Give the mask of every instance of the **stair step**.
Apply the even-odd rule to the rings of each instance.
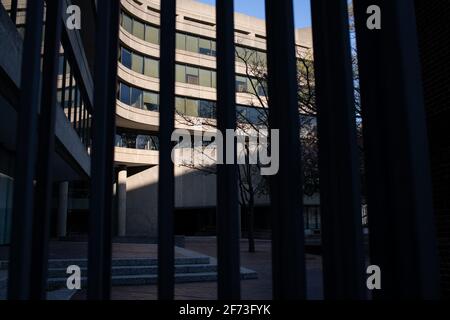
[[[130,259],[112,259],[112,267],[131,266],[156,266],[158,262],[158,259],[148,258],[134,258]],[[87,259],[50,259],[48,265],[50,269],[61,268],[66,268],[71,265],[76,265],[82,268],[87,268]],[[178,258],[175,259],[175,265],[202,265],[210,263],[210,258],[206,256],[199,256],[201,257]],[[7,261],[0,261],[0,269],[3,270],[7,269],[9,262]]]
[[[152,285],[157,283],[157,275],[153,274],[149,275],[130,275],[112,276],[112,286],[123,286],[146,285]],[[217,272],[203,272],[201,273],[180,273],[175,275],[175,282],[178,283],[207,282],[217,281]],[[50,289],[60,288],[66,286],[66,278],[51,278],[48,282]],[[257,279],[257,273],[248,269],[242,268],[241,273],[241,279],[244,280]],[[87,278],[83,277],[81,281],[83,289],[87,283]]]
[[[158,268],[157,266],[141,266],[114,266],[112,269],[112,276],[137,275],[152,275],[157,274]],[[191,264],[181,265],[179,264],[175,266],[175,274],[192,273],[200,273],[217,272],[217,266],[210,264]],[[67,277],[66,268],[49,268],[48,273],[48,278],[62,278]],[[81,274],[87,274],[87,268],[81,268]]]

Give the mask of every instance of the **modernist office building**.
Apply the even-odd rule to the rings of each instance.
[[[117,204],[118,229],[119,235],[148,236],[156,235],[159,114],[159,80],[160,8],[159,1],[145,0],[122,0],[118,78],[119,84],[116,111],[117,133],[115,159],[118,173]],[[216,37],[215,7],[192,0],[177,1],[176,36],[176,108],[177,112],[176,127],[191,130],[197,134],[212,129],[216,111]],[[180,234],[214,234],[216,196],[215,175],[186,166],[176,166],[176,232]],[[238,112],[245,115],[246,120],[258,122],[262,113],[257,109],[264,106],[256,95],[264,96],[266,91],[252,78],[253,74],[246,69],[245,63],[252,59],[257,63],[266,64],[265,21],[238,13],[235,16],[235,37],[237,46],[236,81],[236,99]],[[317,199],[308,198],[306,203],[310,208],[305,218],[309,230],[318,230],[320,225]],[[296,33],[298,54],[312,50],[311,29],[298,29]],[[268,197],[260,197],[257,201],[257,227],[269,229],[267,207]]]
[[[120,17],[118,83],[116,113],[116,146],[115,150],[116,196],[114,220],[115,232],[117,236],[156,236],[157,222],[157,194],[159,147],[158,137],[159,127],[159,110],[160,8],[159,1],[145,0],[122,0]],[[215,7],[192,0],[177,1],[176,68],[176,127],[187,129],[197,134],[214,129],[216,109],[216,40]],[[82,81],[75,79],[68,60],[61,49],[58,101],[60,105],[64,91],[64,113],[79,137],[74,144],[85,144],[84,148],[72,146],[66,148],[69,153],[75,152],[77,156],[62,156],[76,159],[74,167],[83,171],[80,176],[59,164],[62,176],[57,178],[61,183],[54,197],[53,235],[61,237],[87,233],[89,200],[88,181],[90,142],[90,114],[77,83]],[[236,98],[238,114],[244,116],[247,121],[258,124],[263,113],[259,109],[267,106],[261,104],[267,92],[261,81],[255,81],[244,63],[260,64],[265,69],[266,59],[265,20],[236,13],[235,37],[237,46],[236,73]],[[214,234],[216,197],[215,175],[196,168],[176,165],[176,233],[184,235],[203,234]],[[12,174],[7,164],[14,162],[14,157],[2,156],[3,169],[2,174],[2,202],[4,206],[1,221],[5,243],[8,237],[10,209]],[[311,232],[316,232],[321,228],[317,196],[305,200],[305,226]],[[267,195],[256,198],[256,228],[265,231],[270,229]],[[311,29],[296,29],[296,42],[298,54],[311,53],[312,48]],[[81,29],[80,37],[84,42],[86,63],[92,70],[92,40],[82,32],[88,28],[89,20],[85,18],[85,4],[82,8],[83,19],[88,23]],[[16,24],[18,32],[16,42],[24,33],[26,1],[18,1]],[[11,134],[1,134],[7,141],[14,131],[11,126]],[[11,1],[2,1],[10,12]],[[247,221],[243,216],[243,229]],[[20,69],[9,66],[15,72]],[[13,54],[3,50],[2,54]],[[11,139],[7,143],[15,144]],[[83,106],[80,110],[75,105]]]
[[[52,223],[52,235],[64,235],[67,227],[67,208],[81,206],[70,199],[69,185],[72,192],[79,193],[77,186],[90,178],[90,148],[91,142],[90,121],[93,101],[93,70],[94,52],[93,47],[94,37],[89,30],[94,24],[95,9],[90,2],[83,1],[63,2],[63,11],[71,3],[79,6],[83,13],[84,29],[61,33],[61,41],[59,73],[57,82],[59,107],[55,109],[55,150],[52,149],[54,189]],[[22,57],[26,15],[26,1],[13,1],[5,0],[0,7],[1,22],[0,26],[1,40],[0,61],[1,65],[0,106],[0,180],[0,244],[7,244],[10,240],[14,174],[16,167],[21,162],[16,157],[18,150],[17,137],[21,83]],[[65,92],[64,108],[62,108],[61,92]],[[37,132],[30,132],[32,137],[38,136]],[[40,148],[35,148],[36,154]],[[80,208],[87,208],[84,204]]]

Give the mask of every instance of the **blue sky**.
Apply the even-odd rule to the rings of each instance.
[[[234,0],[235,4],[235,11],[249,15],[264,19],[265,15],[264,4],[264,0]],[[293,0],[294,4],[295,22],[296,28],[309,27],[311,26],[310,11],[310,0]],[[216,0],[198,0],[202,2],[214,5]]]

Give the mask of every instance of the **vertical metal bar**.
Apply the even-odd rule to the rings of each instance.
[[[171,158],[172,147],[171,136],[174,130],[175,104],[175,32],[176,10],[176,0],[167,0],[161,2],[161,40],[160,49],[161,53],[160,68],[161,79],[160,98],[161,103],[160,112],[160,149],[159,153],[160,159],[158,189],[158,236],[159,240],[158,255],[158,298],[162,300],[174,300],[174,294],[174,196],[174,165]]]
[[[380,266],[382,273],[382,289],[375,292],[375,297],[388,299],[395,298],[433,299],[439,296],[439,272],[437,260],[437,245],[432,202],[428,147],[423,97],[413,1],[409,0],[390,1],[386,0],[354,0],[354,4],[364,128],[364,138],[368,187],[368,212],[369,216],[371,263]],[[381,11],[381,29],[369,29],[369,19],[368,8],[375,4]]]
[[[65,110],[66,98],[66,89],[67,83],[66,79],[67,67],[67,60],[65,55],[63,55],[63,63],[62,80],[61,99],[61,107],[64,111]]]
[[[292,0],[266,0],[266,20],[268,67],[269,119],[270,130],[279,129],[279,172],[270,178],[271,207],[273,220],[272,229],[273,294],[275,299],[302,299],[306,298],[304,243],[303,200],[301,164],[299,116],[299,110],[297,98],[297,87],[294,26]]]
[[[31,299],[46,300],[49,232],[50,217],[52,202],[53,164],[53,157],[55,141],[55,120],[60,44],[62,24],[62,4],[61,0],[47,1],[46,14],[46,21],[43,66],[42,84],[41,105],[39,120],[39,131],[37,167],[38,167],[35,191],[36,201],[34,210],[33,225],[33,238],[31,267],[33,271],[33,277],[31,277]]]
[[[94,84],[95,88],[93,114],[93,146],[91,154],[91,189],[96,191],[91,193],[89,224],[88,265],[88,289],[87,296],[89,300],[110,299],[111,283],[112,233],[113,169],[115,126],[115,109],[110,106],[115,105],[117,80],[117,57],[119,14],[119,0],[97,0],[98,5],[102,10],[102,14],[97,16],[96,33],[96,50]]]
[[[217,246],[218,268],[218,296],[219,300],[230,299],[240,299],[240,246],[239,239],[240,229],[238,198],[238,181],[236,159],[236,142],[232,139],[234,158],[233,164],[217,164]],[[226,129],[236,130],[236,105],[235,76],[234,9],[234,1],[224,0],[216,0],[217,46],[217,128],[224,136],[224,145],[227,146]],[[223,157],[227,159],[228,148],[224,148]]]
[[[17,24],[17,20],[18,6],[18,0],[12,0],[11,3],[10,13],[10,17],[14,24]]]
[[[82,143],[84,144],[84,124],[85,124],[84,120],[85,110],[85,106],[82,101],[81,105],[80,116],[80,138]]]
[[[314,55],[317,113],[318,121],[320,175],[320,191],[322,222],[322,243],[325,299],[361,299],[365,298],[364,262],[360,190],[359,164],[356,141],[356,125],[352,62],[349,31],[348,9],[346,0],[316,0],[311,2],[314,45]]]
[[[32,236],[34,191],[33,184],[35,173],[36,145],[37,115],[39,107],[40,73],[43,7],[43,0],[29,1],[27,8],[26,29],[23,47],[21,89],[17,127],[16,161],[14,190],[9,272],[8,281],[8,298],[15,300],[30,299],[30,277],[33,272],[31,267]]]
[[[83,141],[86,148],[88,147],[88,121],[89,123],[88,114],[88,109],[89,108],[85,107],[84,112],[84,124],[83,137]]]
[[[67,116],[70,123],[72,120],[72,116],[73,98],[73,79],[72,68],[69,68],[70,69],[69,74],[69,91],[68,108],[68,112]],[[69,66],[70,67],[70,63]]]
[[[80,110],[79,106],[80,102],[80,92],[77,85],[75,88],[75,99],[74,108],[73,113],[74,111],[73,118],[74,118],[73,127],[78,134],[80,134],[80,132],[78,129],[80,118]]]

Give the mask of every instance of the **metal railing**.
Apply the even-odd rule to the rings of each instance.
[[[354,0],[366,158],[370,239],[370,261],[383,269],[383,291],[374,297],[433,298],[438,296],[438,272],[426,135],[414,16],[413,0]],[[363,285],[364,259],[362,249],[360,189],[357,177],[356,145],[353,108],[354,103],[346,0],[313,0],[312,4],[320,154],[324,289],[326,298],[367,298]],[[58,14],[61,1],[49,1],[45,42],[42,100],[44,118],[37,118],[39,87],[43,0],[28,1],[24,46],[20,112],[18,119],[17,158],[24,161],[17,161],[14,199],[11,253],[9,272],[9,299],[44,298],[48,244],[49,202],[51,191],[50,151],[53,146],[58,52],[61,20]],[[274,299],[306,299],[306,288],[304,234],[302,208],[302,184],[294,36],[293,6],[291,0],[266,0],[269,118],[270,128],[280,129],[280,171],[271,178],[273,293]],[[115,132],[115,112],[119,10],[119,0],[97,0],[102,13],[97,16],[94,102],[92,112],[91,188],[90,221],[88,284],[88,299],[110,299],[111,270],[113,159]],[[163,0],[161,4],[161,87],[158,216],[159,233],[158,270],[158,293],[160,299],[174,299],[174,165],[171,158],[175,111],[175,38],[176,0]],[[235,165],[218,165],[217,186],[218,299],[240,299],[237,178]],[[217,121],[219,130],[236,128],[235,95],[235,67],[233,1],[217,0]],[[375,3],[384,11],[382,30],[369,30],[366,26],[366,8]],[[38,157],[34,155],[33,133],[40,121]],[[37,172],[36,196],[34,197],[33,181]],[[35,172],[36,161],[43,170]]]

